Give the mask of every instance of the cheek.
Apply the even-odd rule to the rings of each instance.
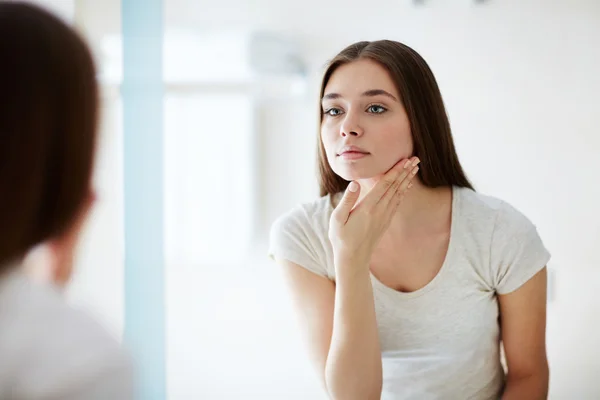
[[[413,142],[410,130],[401,130],[399,133],[397,125],[381,131],[381,133],[378,138],[378,149],[386,166],[386,167],[391,166],[400,160],[412,156],[413,152]]]
[[[411,132],[409,130],[401,132],[400,137],[400,143],[406,153],[407,151],[407,155],[411,155],[413,151],[413,142]]]
[[[330,128],[322,127],[320,136],[328,158],[335,153],[336,149],[336,142],[337,136]]]

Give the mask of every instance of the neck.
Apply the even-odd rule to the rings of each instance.
[[[441,217],[448,214],[448,209],[451,210],[452,194],[451,187],[446,187],[430,188],[426,186],[418,179],[413,179],[413,186],[406,194],[395,215],[388,229],[388,233],[395,234],[395,233],[402,234],[418,231],[420,227],[425,225],[429,226]],[[374,179],[360,180],[361,192],[359,202],[369,192],[376,182]]]

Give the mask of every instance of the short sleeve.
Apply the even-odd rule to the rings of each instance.
[[[132,400],[135,398],[134,394],[134,376],[131,361],[124,358],[113,360],[112,363],[105,365],[85,381],[78,385],[70,388],[58,397],[62,400],[104,400],[108,399],[115,400]]]
[[[535,225],[523,214],[507,203],[503,203],[497,218],[492,239],[490,259],[495,290],[499,295],[511,293],[520,287],[546,266],[550,258],[550,254],[544,245]]]
[[[329,278],[326,268],[319,253],[321,252],[322,245],[314,229],[311,225],[310,220],[302,208],[295,208],[295,209],[277,219],[271,227],[269,249],[268,254],[271,259],[276,260],[287,260],[305,268],[310,271],[318,275]]]
[[[12,388],[14,398],[23,399],[56,400],[128,400],[134,398],[134,367],[131,354],[119,344],[117,340],[94,319],[83,311],[59,304],[56,298],[44,298],[54,305],[47,307],[36,305],[46,314],[43,319],[38,315],[29,316],[30,322],[20,330],[28,335],[28,347],[19,352],[20,362],[15,370]],[[34,331],[33,321],[45,329]]]

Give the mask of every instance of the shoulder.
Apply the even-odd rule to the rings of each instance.
[[[301,203],[297,205],[290,210],[278,217],[271,226],[271,239],[275,235],[281,234],[285,232],[318,231],[327,231],[330,217],[333,209],[332,200],[332,196],[325,196],[310,202]]]
[[[121,347],[116,339],[94,319],[86,313],[68,305],[59,293],[52,288],[29,283],[22,279],[19,289],[19,301],[12,303],[12,313],[19,318],[11,318],[12,325],[2,336],[2,340],[13,345],[10,349],[6,348],[13,360],[19,360],[11,366],[13,379],[11,386],[18,398],[37,398],[43,394],[54,394],[59,398],[67,398],[76,391],[86,399],[86,388],[94,387],[94,391],[107,390],[122,399],[125,391],[129,391],[132,379],[132,367],[130,357]],[[90,393],[87,398],[93,398]]]
[[[508,202],[499,198],[476,192],[470,189],[460,188],[461,212],[469,224],[474,227],[484,228],[484,226],[493,230],[495,236],[498,234],[516,234],[518,235],[525,234],[535,227],[531,220],[521,211]]]
[[[494,197],[480,194],[468,189],[460,189],[461,211],[464,215],[463,220],[469,235],[470,240],[476,245],[467,248],[482,251],[481,265],[488,265],[490,269],[485,269],[481,271],[487,279],[488,284],[501,295],[514,291],[546,265],[550,258],[550,254],[546,248],[534,224],[525,214],[509,203]]]
[[[271,227],[270,234],[268,255],[273,259],[285,259],[303,267],[319,275],[332,279],[334,273],[331,265],[330,246],[328,235],[329,229],[329,220],[333,209],[332,198],[328,195],[311,202],[301,203],[289,211],[277,218]]]

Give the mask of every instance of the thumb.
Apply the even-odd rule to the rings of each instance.
[[[349,216],[359,197],[360,191],[360,186],[357,181],[352,181],[348,186],[345,192],[343,197],[338,205],[336,209],[336,213],[339,220],[343,222],[347,221]]]

